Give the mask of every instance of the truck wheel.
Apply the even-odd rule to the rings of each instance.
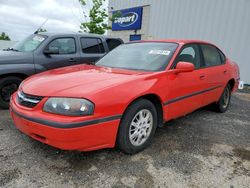
[[[226,112],[229,106],[231,97],[231,88],[229,84],[228,84],[224,90],[218,102],[214,104],[215,111],[222,113]]]
[[[133,154],[141,151],[147,147],[150,143],[154,135],[157,125],[157,114],[156,109],[153,103],[148,100],[144,99],[139,99],[131,105],[129,106],[121,120],[118,133],[117,142],[118,147],[124,152],[128,154]]]
[[[19,86],[22,81],[22,79],[18,77],[12,76],[8,76],[10,77],[7,77],[0,79],[0,108],[4,109],[8,109],[9,105],[10,98],[13,93],[17,90]]]

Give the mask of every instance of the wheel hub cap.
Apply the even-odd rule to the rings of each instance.
[[[149,137],[152,130],[153,124],[153,118],[152,114],[149,110],[145,109],[141,110],[134,116],[134,117],[131,122],[129,130],[129,137],[131,144],[135,146],[139,146],[146,142]]]

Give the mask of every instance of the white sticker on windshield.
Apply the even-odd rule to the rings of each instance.
[[[166,50],[151,50],[150,49],[149,54],[159,55],[163,55],[168,56],[170,53],[170,51]]]
[[[45,39],[44,38],[39,36],[35,36],[34,35],[33,40],[37,40],[37,41],[41,42]]]

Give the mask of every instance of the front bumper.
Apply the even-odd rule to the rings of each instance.
[[[117,132],[120,120],[120,116],[107,117],[80,122],[76,122],[72,123],[72,127],[70,127],[71,123],[66,123],[68,124],[58,122],[48,121],[47,120],[26,115],[24,110],[18,107],[18,105],[15,100],[12,99],[10,105],[10,113],[15,125],[20,131],[29,136],[39,141],[57,148],[65,150],[71,150],[88,151],[100,149],[105,148],[113,148],[115,145]]]

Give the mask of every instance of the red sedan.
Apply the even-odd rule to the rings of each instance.
[[[22,132],[39,141],[61,149],[87,151],[113,147],[117,145],[122,151],[132,154],[140,151],[149,145],[158,126],[162,126],[165,122],[187,114],[211,103],[218,112],[224,112],[228,109],[231,95],[237,88],[239,80],[239,69],[237,65],[228,59],[220,49],[214,45],[201,41],[179,40],[163,40],[161,41],[147,41],[125,44],[118,47],[105,56],[94,65],[80,65],[57,69],[35,75],[25,80],[20,86],[18,91],[11,97],[10,111],[16,127]]]

